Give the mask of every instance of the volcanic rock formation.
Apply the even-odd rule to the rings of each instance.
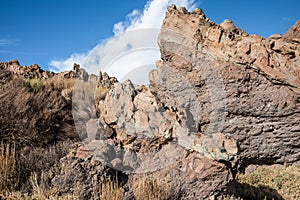
[[[115,169],[129,173],[149,173],[158,177],[165,177],[181,190],[180,197],[186,199],[205,198],[218,193],[234,178],[235,172],[253,164],[287,164],[299,162],[300,158],[300,107],[299,95],[300,87],[299,77],[300,49],[298,38],[299,32],[299,22],[284,35],[273,35],[268,38],[248,34],[234,25],[232,21],[226,20],[219,25],[208,20],[200,8],[190,13],[184,8],[177,8],[173,5],[169,7],[160,32],[158,40],[161,52],[161,60],[157,62],[157,69],[150,72],[150,87],[138,86],[129,81],[123,83],[108,81],[107,86],[97,104],[95,118],[85,122],[87,134],[82,136],[87,145],[78,151],[79,157],[84,158],[89,154],[93,154],[93,159],[100,160]],[[100,128],[91,130],[91,123]]]
[[[22,68],[16,60],[9,63],[0,63],[1,74],[0,81],[4,93],[0,94],[1,106],[5,105],[7,113],[8,106],[16,108],[18,113],[25,116],[25,112],[32,111],[30,104],[36,98],[46,98],[39,90],[35,97],[22,90],[29,107],[23,110],[19,106],[21,97],[12,95],[7,88],[13,88],[5,84],[15,76],[43,79],[59,76],[66,79],[76,77],[84,81],[76,82],[72,90],[59,89],[55,94],[57,98],[53,105],[49,102],[37,108],[44,113],[62,113],[58,115],[45,115],[52,119],[60,117],[55,127],[48,130],[38,129],[44,133],[65,133],[63,127],[76,127],[79,136],[83,143],[76,151],[73,156],[63,159],[61,165],[53,169],[52,184],[66,192],[74,190],[75,185],[82,183],[87,193],[78,192],[82,198],[93,198],[92,184],[97,174],[113,174],[121,170],[124,177],[138,177],[143,174],[159,177],[170,184],[180,199],[207,199],[222,192],[234,178],[238,170],[243,171],[248,165],[269,164],[284,164],[299,163],[300,157],[300,40],[300,20],[284,35],[273,35],[268,38],[248,34],[234,25],[232,21],[226,20],[219,25],[210,21],[199,8],[190,13],[184,8],[177,8],[173,5],[168,8],[158,39],[161,53],[161,60],[157,61],[157,69],[149,72],[150,87],[135,85],[129,80],[122,83],[104,73],[97,76],[89,76],[75,64],[73,71],[59,74],[45,72],[36,66]],[[39,120],[33,120],[33,126],[39,127]],[[7,98],[8,93],[14,101],[10,102]],[[53,95],[53,91],[49,91],[46,95]],[[1,115],[1,125],[5,124]],[[30,123],[27,116],[25,124]],[[71,120],[71,108],[74,116]]]
[[[291,163],[299,161],[300,155],[299,111],[300,49],[298,38],[299,34],[299,21],[284,35],[274,35],[266,39],[256,35],[249,35],[237,27],[230,21],[225,20],[220,26],[208,20],[199,8],[190,14],[181,8],[177,10],[175,6],[170,6],[166,16],[159,38],[159,43],[161,50],[162,60],[157,63],[157,70],[151,73],[151,89],[157,91],[157,98],[169,108],[174,107],[184,109],[188,107],[193,117],[193,125],[201,132],[205,134],[213,134],[217,131],[236,140],[239,148],[237,158],[239,165],[245,165],[253,163]]]

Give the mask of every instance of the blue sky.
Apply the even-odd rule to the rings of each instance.
[[[64,61],[74,54],[85,54],[105,40],[114,35],[114,27],[119,22],[123,22],[122,27],[126,29],[132,23],[129,14],[136,10],[139,16],[143,15],[143,10],[146,4],[152,2],[145,0],[118,0],[113,1],[89,0],[0,0],[0,61],[7,61],[13,59],[18,59],[22,65],[29,65],[35,63],[39,64],[42,68],[47,69],[51,62],[57,60]],[[218,23],[222,22],[225,19],[232,19],[236,25],[249,33],[255,33],[267,37],[272,34],[277,33],[284,34],[296,21],[300,19],[300,0],[242,0],[196,0],[193,5],[202,8],[208,18]],[[170,0],[159,0],[167,2],[177,2]],[[188,0],[184,2],[192,2]],[[152,9],[156,9],[154,5]]]

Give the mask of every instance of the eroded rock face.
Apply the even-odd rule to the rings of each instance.
[[[134,85],[131,81],[120,83],[106,74],[101,75],[97,85],[106,89],[98,91],[96,110],[97,116],[86,123],[87,138],[84,139],[86,143],[83,149],[79,149],[77,153],[82,159],[92,155],[92,159],[99,160],[115,170],[124,171],[132,176],[147,173],[155,177],[165,177],[174,184],[180,185],[180,191],[183,199],[206,199],[224,189],[234,176],[234,171],[250,164],[294,163],[300,161],[299,96],[299,45],[297,41],[298,27],[297,23],[286,35],[274,35],[266,39],[262,37],[248,34],[235,26],[232,21],[226,20],[218,26],[207,18],[200,8],[190,13],[184,8],[177,8],[171,5],[168,9],[158,40],[161,52],[161,60],[157,62],[157,69],[149,73],[150,87]],[[105,136],[105,129],[110,133]],[[92,124],[97,124],[96,130]]]
[[[297,21],[295,25],[289,29],[287,33],[285,33],[283,37],[284,37],[284,39],[289,41],[290,42],[298,43],[299,45],[300,41],[300,21]],[[299,55],[299,47],[298,49],[298,57]]]
[[[101,186],[103,182],[109,179],[113,180],[117,180],[120,185],[124,185],[124,181],[127,181],[127,176],[121,172],[118,172],[111,168],[105,165],[98,160],[94,160],[88,159],[85,160],[81,159],[77,159],[71,154],[64,158],[60,160],[60,164],[53,167],[48,173],[50,179],[53,186],[57,188],[60,193],[71,193],[75,195],[81,199],[99,199],[99,194],[94,192],[97,191],[97,192],[101,191]]]
[[[297,41],[298,32],[299,22],[293,27],[284,36],[276,35],[266,39],[255,35],[249,35],[237,27],[230,21],[226,20],[220,25],[215,24],[205,17],[201,10],[197,10],[191,13],[184,12],[174,6],[170,6],[166,15],[159,38],[162,60],[157,63],[157,69],[150,73],[151,89],[157,93],[157,98],[167,107],[182,113],[186,122],[182,119],[182,124],[186,123],[191,133],[200,132],[206,135],[220,133],[236,140],[239,147],[237,160],[240,166],[255,163],[291,163],[299,161],[300,134],[299,125],[300,119],[299,110],[299,72],[300,68],[299,45]]]
[[[179,8],[178,11],[175,6],[170,6],[162,27],[162,33],[169,30],[192,40],[197,44],[199,48],[204,48],[212,56],[219,60],[225,61],[229,61],[230,63],[239,64],[253,68],[257,70],[274,83],[287,85],[296,92],[299,93],[300,84],[299,71],[300,60],[299,39],[299,21],[284,35],[274,35],[268,38],[264,38],[256,35],[249,35],[234,25],[229,19],[218,25],[205,18],[205,15],[198,10],[191,13],[182,12]],[[163,52],[164,48],[161,49]]]

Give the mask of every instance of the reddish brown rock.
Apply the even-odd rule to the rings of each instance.
[[[293,42],[300,43],[300,20],[298,21],[297,21],[295,25],[289,29],[287,33],[285,33],[285,35],[283,37],[284,39],[289,40]],[[298,50],[299,52],[299,49]]]
[[[185,9],[172,6],[168,9],[158,40],[161,52],[161,60],[157,62],[157,69],[150,72],[150,88],[138,86],[129,81],[123,83],[111,82],[109,77],[103,76],[97,85],[105,85],[108,89],[97,103],[97,112],[101,121],[113,130],[115,135],[104,142],[104,148],[99,149],[99,158],[110,166],[129,173],[149,173],[157,177],[169,177],[174,183],[181,183],[182,198],[189,199],[199,198],[206,199],[224,189],[234,176],[233,171],[243,168],[250,164],[295,163],[299,161],[299,110],[298,83],[299,77],[297,69],[298,61],[298,44],[293,41],[289,41],[280,35],[274,35],[266,39],[256,35],[249,35],[234,25],[232,21],[226,19],[220,26],[208,20],[200,8],[191,13]],[[115,157],[103,157],[103,155],[115,155]],[[115,146],[112,154],[110,145]],[[178,166],[184,169],[179,170]]]
[[[300,160],[299,142],[300,132],[297,127],[300,120],[299,110],[300,68],[299,45],[296,41],[286,39],[297,37],[299,22],[283,37],[279,35],[274,35],[266,39],[256,35],[249,35],[226,20],[220,25],[213,23],[198,11],[183,14],[181,10],[172,5],[168,10],[160,33],[158,42],[161,50],[162,60],[157,63],[157,70],[152,71],[150,75],[150,88],[156,92],[158,98],[165,107],[173,109],[182,114],[180,123],[188,125],[190,133],[200,132],[205,135],[214,134],[220,132],[235,139],[239,146],[237,162],[239,166],[250,164],[292,163]]]

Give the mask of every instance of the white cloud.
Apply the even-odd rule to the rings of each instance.
[[[15,45],[17,44],[18,40],[9,39],[5,38],[0,38],[0,46],[4,46]]]
[[[121,32],[124,32],[124,26],[123,22],[119,22],[115,24],[114,23],[114,27],[113,32],[115,35]]]
[[[0,45],[8,45],[12,43],[11,40],[5,39],[0,39]]]
[[[73,63],[78,63],[90,73],[98,74],[100,70],[103,71],[107,71],[110,76],[115,76],[120,80],[127,78],[135,79],[131,76],[137,76],[148,77],[141,73],[148,73],[140,69],[144,67],[150,70],[150,64],[154,69],[156,60],[159,60],[159,50],[157,44],[157,37],[168,6],[172,4],[179,6],[184,6],[190,10],[195,8],[194,0],[149,0],[145,6],[143,12],[139,12],[137,9],[128,14],[125,21],[116,23],[113,30],[114,36],[99,44],[87,53],[81,54],[74,54],[65,60],[60,61],[54,60],[50,62],[50,70],[57,71],[63,71],[72,69]],[[146,83],[149,81],[144,78],[143,81],[139,81],[139,83]],[[138,69],[136,75],[133,70]],[[135,80],[142,80],[138,78]]]

